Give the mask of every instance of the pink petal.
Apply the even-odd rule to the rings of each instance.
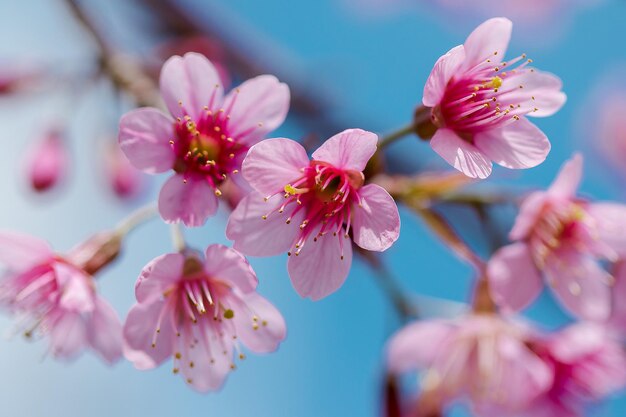
[[[376,151],[378,138],[376,134],[359,129],[347,129],[340,133],[335,135],[322,144],[312,155],[313,160],[326,162],[338,168],[348,170],[363,171],[367,163]]]
[[[86,333],[85,324],[80,313],[72,312],[66,312],[56,311],[57,317],[47,324],[50,325],[50,345],[52,353],[55,357],[67,359],[72,359],[78,355],[86,346]]]
[[[286,185],[292,183],[303,175],[301,170],[309,165],[309,159],[305,149],[298,143],[289,139],[278,138],[265,140],[253,146],[249,151],[242,164],[242,174],[251,187],[265,196],[274,194],[283,191]]]
[[[450,336],[454,331],[452,327],[440,321],[418,321],[407,325],[393,335],[387,348],[387,361],[391,371],[397,373],[402,373],[413,370],[429,368],[433,363],[435,359]]]
[[[562,81],[556,76],[550,73],[534,70],[516,76],[504,79],[502,89],[504,91],[517,88],[522,85],[523,89],[514,90],[514,92],[507,95],[507,100],[516,103],[533,108],[538,108],[527,116],[538,117],[544,117],[553,115],[565,104],[567,97],[562,91]]]
[[[522,169],[535,167],[545,160],[551,148],[550,142],[542,131],[525,118],[521,118],[499,130],[488,130],[475,135],[475,146],[485,155],[494,162],[504,167],[512,169]]]
[[[183,175],[178,174],[171,177],[166,181],[161,190],[159,195],[158,206],[160,214],[165,222],[172,223],[182,222],[186,227],[198,227],[203,225],[209,217],[213,216],[216,212],[218,207],[218,201],[213,190],[204,178],[191,177],[185,183]]]
[[[613,273],[615,281],[612,291],[613,303],[612,301],[613,309],[611,316],[611,323],[623,332],[626,327],[626,263],[620,261],[615,267],[614,273]]]
[[[254,292],[245,295],[241,300],[236,297],[232,297],[235,311],[234,318],[237,334],[238,337],[247,348],[254,352],[261,353],[267,353],[275,351],[286,336],[286,325],[284,319],[278,310],[268,300]],[[257,320],[253,320],[255,316]]]
[[[150,261],[142,270],[135,285],[135,294],[138,302],[143,303],[149,303],[161,299],[166,291],[172,287],[181,277],[183,272],[184,256],[179,253],[168,254],[162,255]]]
[[[509,234],[509,238],[512,240],[522,240],[528,236],[539,219],[539,217],[548,199],[548,194],[543,191],[538,191],[532,193],[524,199],[513,227]]]
[[[226,378],[231,371],[231,365],[233,361],[233,335],[225,334],[221,337],[215,333],[219,331],[211,328],[211,323],[207,324],[207,320],[199,321],[198,325],[190,326],[181,336],[176,338],[176,350],[182,354],[181,360],[174,365],[179,367],[187,382],[195,389],[201,392],[218,390],[223,384]],[[188,347],[194,345],[193,349]]]
[[[626,206],[622,204],[604,202],[590,204],[587,208],[587,212],[595,220],[598,234],[597,238],[622,257],[626,256]]]
[[[61,289],[61,297],[58,304],[65,310],[74,312],[83,313],[92,312],[95,307],[95,291],[90,281],[92,277],[89,277],[83,272],[75,268],[64,263],[56,262],[53,266],[57,281]]]
[[[30,236],[12,232],[0,231],[0,263],[9,269],[16,271],[22,271],[42,263],[49,261],[53,254],[49,245],[43,240]]]
[[[190,52],[181,57],[176,55],[168,59],[163,66],[160,77],[160,90],[166,105],[174,117],[182,117],[188,115],[196,122],[205,106],[214,109],[222,104],[223,96],[223,88],[217,71],[211,62],[201,54]]]
[[[492,18],[479,25],[468,37],[464,44],[466,58],[464,67],[467,69],[484,62],[497,52],[497,60],[504,60],[510,39],[512,30],[512,23],[509,19],[503,18]]]
[[[248,256],[274,256],[286,252],[294,243],[300,232],[299,226],[304,218],[304,211],[299,211],[293,218],[289,225],[285,223],[293,208],[281,214],[277,210],[284,202],[282,195],[276,195],[265,202],[263,195],[253,192],[241,200],[241,201],[230,215],[226,229],[226,237],[234,242],[232,247]],[[265,220],[261,217],[273,211]]]
[[[208,275],[220,280],[226,281],[232,284],[241,291],[245,293],[254,291],[258,285],[258,280],[255,274],[245,257],[235,250],[222,245],[214,244],[207,247],[205,254],[205,270]]]
[[[600,325],[588,322],[579,322],[568,327],[553,336],[549,344],[550,354],[563,363],[574,364],[584,359],[588,356],[600,350],[608,340],[605,331]]]
[[[353,241],[363,249],[374,251],[383,251],[387,249],[398,239],[400,230],[400,219],[396,203],[386,190],[375,184],[369,184],[358,190],[361,203],[360,205],[354,204],[351,213],[352,219]]]
[[[123,329],[124,344],[123,349],[126,359],[133,363],[136,368],[142,370],[154,368],[159,365],[172,355],[172,351],[175,337],[171,324],[171,318],[167,314],[161,322],[160,331],[156,333],[158,320],[162,310],[165,305],[166,301],[155,301],[150,303],[135,304],[128,313]],[[154,348],[152,342],[155,341]]]
[[[112,364],[119,360],[122,354],[122,347],[123,343],[122,332],[122,325],[116,312],[108,302],[97,296],[95,309],[92,314],[91,318],[87,327],[87,339],[92,348],[99,353],[101,357],[109,363]]]
[[[445,92],[447,86],[449,82],[458,70],[465,59],[465,53],[463,45],[459,45],[448,52],[439,58],[429,76],[425,84],[422,102],[426,107],[434,107],[439,104]]]
[[[167,171],[174,166],[176,156],[169,141],[173,140],[174,130],[173,121],[157,109],[147,108],[141,108],[129,112],[122,116],[120,121],[119,142],[120,147],[132,165],[138,169],[148,173],[158,173]]]
[[[289,87],[271,75],[262,75],[246,81],[237,88],[233,89],[225,98],[223,107],[230,116],[228,125],[230,134],[237,142],[249,145],[254,144],[279,127],[285,119],[289,109],[290,96]]]
[[[339,289],[343,284],[349,274],[352,258],[352,250],[351,241],[344,237],[345,232],[342,230],[336,237],[329,233],[319,237],[316,242],[312,237],[317,235],[319,231],[314,231],[303,247],[299,255],[292,254],[288,261],[288,270],[293,286],[300,296],[310,298],[315,301],[322,299]],[[343,252],[343,260],[341,257]]]
[[[572,254],[564,256],[553,256],[547,260],[545,272],[551,283],[550,287],[563,306],[573,314],[580,318],[595,321],[603,321],[609,318],[611,310],[611,298],[609,284],[613,279],[596,261],[579,254]]]
[[[577,153],[562,166],[556,178],[548,189],[548,193],[554,197],[567,199],[575,197],[579,185],[582,177],[583,169],[583,158],[581,154]]]
[[[491,293],[494,300],[501,308],[517,311],[526,307],[537,298],[544,286],[540,274],[535,265],[528,247],[526,243],[515,243],[499,249],[488,262],[487,273]]]
[[[446,128],[439,128],[429,143],[433,149],[437,153],[452,166],[470,178],[486,178],[491,174],[492,168],[492,163],[483,152],[470,143],[462,139],[451,130]]]

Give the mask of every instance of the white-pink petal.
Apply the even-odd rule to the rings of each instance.
[[[424,106],[430,107],[434,107],[439,104],[444,95],[447,86],[449,82],[458,70],[465,59],[465,52],[463,44],[455,47],[439,58],[435,64],[426,82],[424,89],[422,102]]]
[[[50,327],[50,346],[53,356],[65,359],[74,359],[86,346],[86,330],[84,320],[80,313],[76,312],[65,312],[57,310],[55,313],[57,316],[47,323]]]
[[[226,246],[217,244],[213,244],[208,246],[205,252],[205,265],[204,269],[208,276],[218,280],[225,281],[244,293],[252,292],[256,289],[258,282],[256,275],[249,264],[245,257],[235,250]]]
[[[186,182],[183,175],[178,174],[169,178],[163,186],[159,194],[158,205],[159,212],[166,223],[174,223],[181,222],[188,227],[198,227],[203,225],[209,217],[213,216],[216,212],[218,207],[218,201],[213,189],[203,177],[194,177],[188,178]]]
[[[517,311],[526,307],[537,298],[543,287],[543,280],[534,262],[527,244],[519,242],[503,247],[495,253],[488,263],[487,272],[491,294],[496,304],[505,310]]]
[[[520,119],[497,130],[490,129],[475,135],[475,146],[485,155],[495,163],[504,167],[512,169],[524,169],[534,167],[544,162],[551,148],[550,142],[543,132],[525,118]]]
[[[183,117],[188,114],[194,120],[198,120],[198,116],[203,112],[205,106],[212,110],[220,106],[223,100],[223,87],[218,72],[210,61],[201,54],[190,52],[181,57],[176,55],[168,59],[163,66],[160,77],[160,88],[163,99],[171,114],[175,117]]]
[[[587,207],[587,212],[594,220],[596,224],[596,230],[598,234],[597,238],[604,244],[621,257],[626,257],[626,205],[616,203],[602,202],[589,204]]]
[[[104,360],[110,364],[117,362],[120,358],[122,354],[123,339],[122,336],[122,325],[116,312],[108,302],[98,296],[95,301],[95,308],[87,325],[87,339],[90,345]]]
[[[301,170],[309,165],[309,159],[304,147],[295,141],[283,138],[276,138],[262,141],[251,148],[242,163],[242,174],[250,186],[260,193],[266,196],[283,191],[285,186],[292,183],[303,175]]]
[[[118,139],[120,147],[132,165],[138,169],[148,173],[161,173],[173,168],[176,156],[169,141],[174,139],[174,121],[157,109],[149,108],[140,108],[129,112],[123,115],[120,121],[119,134]]]
[[[166,315],[161,323],[158,334],[156,334],[158,319],[166,302],[159,300],[154,302],[135,304],[129,312],[123,328],[124,344],[123,349],[125,358],[133,363],[136,368],[142,370],[155,368],[172,355],[174,339],[175,338],[171,323],[171,317]]]
[[[509,238],[512,240],[522,240],[528,236],[537,222],[549,197],[547,193],[543,191],[538,191],[532,193],[525,198],[520,208],[518,216],[516,217],[514,225],[509,234]]]
[[[288,113],[290,101],[290,92],[288,86],[271,75],[261,75],[246,81],[237,88],[233,89],[225,98],[223,107],[230,118],[228,123],[230,135],[239,143],[251,145],[266,137],[267,134],[273,131],[283,123]]]
[[[558,198],[569,199],[575,197],[578,188],[582,178],[583,170],[583,158],[580,153],[576,153],[570,160],[563,164],[556,178],[548,189],[548,193],[552,196]]]
[[[234,298],[235,303],[234,320],[238,337],[247,348],[256,353],[267,353],[275,351],[286,336],[286,325],[283,317],[277,309],[268,300],[256,293],[252,292],[244,295],[241,300]]]
[[[466,58],[465,59],[464,68],[469,69],[484,62],[491,57],[498,56],[495,59],[503,61],[507,50],[511,35],[512,29],[512,22],[508,19],[500,17],[489,19],[480,25],[469,35],[464,44]]]
[[[352,259],[352,241],[348,238],[344,237],[345,231],[341,230],[335,237],[331,232],[319,237],[316,242],[312,237],[318,234],[319,227],[311,235],[297,257],[293,252],[288,261],[288,271],[293,286],[300,296],[310,298],[315,301],[319,300],[333,293],[343,285],[349,273]]]
[[[178,282],[183,273],[184,257],[181,253],[172,253],[159,256],[148,263],[142,270],[135,284],[135,295],[138,302],[143,303],[148,303],[162,298],[165,292]]]
[[[357,191],[359,195],[361,204],[353,206],[351,211],[353,236],[354,242],[363,249],[374,251],[383,251],[387,249],[398,239],[400,230],[400,218],[396,204],[393,199],[386,190],[375,184],[368,184]]]
[[[387,362],[389,367],[392,372],[399,373],[420,369],[429,368],[433,363],[448,339],[454,331],[453,327],[443,322],[437,321],[418,321],[405,326],[394,335],[392,337],[387,348]]]
[[[0,264],[14,271],[23,271],[29,268],[45,262],[51,259],[53,253],[49,245],[43,240],[18,233],[4,231],[0,233]]]
[[[378,138],[376,134],[359,129],[348,129],[335,135],[326,141],[312,154],[312,158],[317,161],[327,162],[337,168],[348,170],[352,170],[360,172],[364,170],[369,160],[376,151]]]
[[[90,280],[93,279],[74,267],[64,263],[56,262],[53,267],[58,286],[60,287],[61,296],[58,302],[60,307],[67,311],[82,313],[91,313],[95,308],[95,291]]]
[[[555,75],[547,72],[539,71],[534,69],[516,76],[504,79],[502,89],[506,91],[510,89],[515,91],[507,96],[507,100],[521,104],[523,108],[527,106],[536,110],[530,112],[527,116],[538,117],[542,117],[551,116],[561,109],[567,99],[566,94],[562,92],[562,81]],[[522,89],[517,88],[521,85]]]
[[[483,179],[488,177],[492,171],[492,163],[483,152],[467,141],[462,139],[452,130],[445,128],[439,128],[430,142],[431,148],[452,166],[470,178],[478,178]]]

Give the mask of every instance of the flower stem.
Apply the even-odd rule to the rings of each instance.
[[[172,242],[174,247],[177,252],[183,252],[187,247],[181,225],[179,224],[173,224],[170,226]]]
[[[152,203],[136,210],[124,219],[115,227],[115,231],[118,235],[122,237],[140,225],[149,220],[157,216],[158,212],[156,204]]]
[[[399,129],[395,131],[381,137],[378,145],[380,150],[384,148],[397,140],[415,132],[415,127],[414,123],[412,123]]]

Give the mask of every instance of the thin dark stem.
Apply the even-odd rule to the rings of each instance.
[[[404,321],[418,318],[418,308],[406,297],[404,292],[389,269],[383,264],[379,262],[379,265],[374,267],[373,271],[381,288],[394,307],[400,319]]]
[[[382,149],[396,141],[408,135],[415,133],[415,128],[413,123],[408,125],[395,131],[383,136],[379,139],[379,149]]]

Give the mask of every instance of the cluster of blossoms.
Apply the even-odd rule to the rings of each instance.
[[[55,254],[42,240],[0,232],[0,261],[6,269],[0,288],[0,304],[12,313],[27,317],[26,334],[49,335],[52,355],[71,359],[88,346],[111,364],[123,356],[139,369],[152,369],[171,358],[174,372],[199,391],[219,390],[238,358],[245,358],[242,347],[256,353],[274,352],[286,336],[286,322],[274,305],[257,293],[258,278],[244,256],[288,255],[287,270],[297,294],[317,301],[340,289],[350,272],[354,246],[362,253],[387,251],[400,237],[400,216],[393,197],[363,173],[378,150],[379,136],[361,129],[347,129],[332,136],[310,155],[300,143],[286,138],[266,138],[285,121],[289,107],[290,89],[271,75],[257,76],[224,95],[221,72],[201,54],[189,53],[168,59],[160,74],[160,92],[169,115],[155,108],[137,108],[120,118],[119,147],[132,166],[151,175],[173,171],[160,190],[157,209],[164,222],[198,228],[217,212],[221,196],[232,209],[225,231],[234,248],[212,244],[203,253],[184,245],[147,263],[134,286],[137,301],[122,324],[112,307],[97,294],[94,277],[117,257],[127,228],[97,235],[65,255]],[[468,400],[474,413],[483,416],[580,416],[585,406],[626,386],[626,355],[620,345],[620,334],[626,327],[626,310],[621,306],[626,294],[626,206],[613,203],[592,203],[575,195],[582,176],[582,156],[569,160],[548,190],[531,193],[524,201],[510,236],[512,243],[499,249],[480,272],[489,303],[455,320],[417,321],[400,330],[389,342],[388,363],[392,373],[423,369],[420,397],[408,415],[436,415],[457,400]],[[445,161],[470,178],[487,178],[494,163],[510,169],[532,168],[545,161],[551,142],[526,116],[545,117],[559,111],[566,99],[557,76],[533,69],[525,55],[504,60],[513,24],[505,18],[494,18],[479,26],[464,42],[438,59],[425,85],[421,113],[427,120],[415,120],[414,129]],[[560,303],[576,317],[585,320],[554,333],[542,332],[510,314],[526,307],[541,293],[544,278]],[[42,164],[33,164],[33,187],[43,189],[56,182],[63,155],[59,133],[46,137],[47,154],[56,156]],[[120,195],[136,188],[125,174],[114,183]],[[113,153],[119,172],[129,168]]]

